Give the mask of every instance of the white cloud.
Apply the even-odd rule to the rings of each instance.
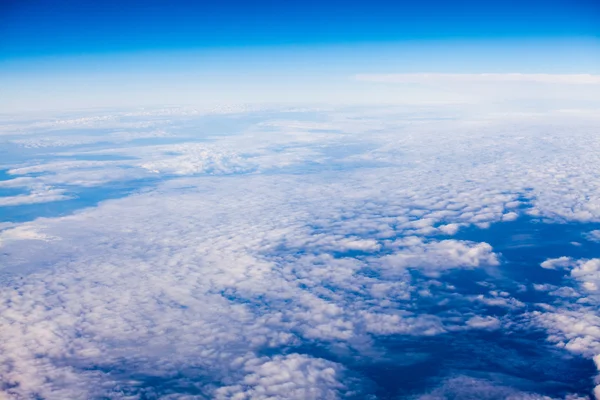
[[[490,316],[480,317],[482,316],[474,316],[465,323],[470,327],[478,329],[493,330],[499,329],[501,325],[500,320],[494,317]]]
[[[359,74],[355,76],[356,80],[362,81],[392,83],[434,83],[438,82],[465,83],[483,83],[487,82],[502,83],[523,83],[528,82],[532,83],[555,84],[584,85],[591,85],[600,84],[600,75],[584,74],[534,74],[512,73],[490,73],[468,74],[434,73],[410,73],[406,74]]]
[[[394,242],[392,246],[399,250],[395,253],[381,257],[373,261],[383,273],[396,273],[397,269],[415,268],[435,277],[439,272],[453,268],[471,268],[483,266],[498,266],[499,262],[490,245],[486,243],[475,243],[452,240],[445,240],[437,242],[423,242],[421,238],[410,237]]]
[[[502,218],[503,221],[513,221],[517,219],[518,218],[518,214],[515,212],[508,212],[503,215]]]
[[[591,241],[598,242],[600,242],[600,230],[594,230],[589,232],[584,235],[585,238]]]
[[[186,144],[182,145],[173,145],[155,148],[150,148],[146,156],[138,166],[151,172],[166,174],[187,175],[203,173],[214,174],[226,174],[240,172],[250,172],[253,168],[252,163],[245,160],[236,154],[202,145],[192,144]]]
[[[345,385],[341,381],[340,376],[342,368],[339,364],[320,359],[316,359],[297,354],[293,354],[285,356],[277,356],[271,359],[256,359],[233,361],[242,365],[238,367],[247,373],[240,384],[232,386],[227,386],[217,389],[215,393],[215,399],[268,399],[281,398],[302,400],[307,399],[336,399],[340,397],[339,391],[345,389]]]
[[[24,194],[12,196],[0,197],[0,207],[13,206],[44,203],[72,199],[72,196],[65,194],[65,190],[61,189],[41,188],[42,189],[37,189],[27,194]]]
[[[541,267],[547,269],[566,269],[572,266],[574,262],[573,258],[563,256],[562,257],[550,259],[545,260],[545,261],[540,264]]]
[[[319,114],[320,122],[286,121],[281,116],[249,125],[235,135],[214,135],[206,142],[186,141],[161,145],[111,146],[60,156],[125,156],[118,159],[22,162],[7,166],[16,178],[0,182],[3,187],[50,188],[45,193],[61,195],[52,185],[93,186],[151,176],[174,179],[158,183],[154,189],[61,218],[34,221],[3,230],[1,263],[7,275],[17,270],[21,275],[0,288],[0,318],[7,329],[0,331],[0,362],[6,396],[68,398],[137,396],[150,376],[171,381],[170,388],[153,388],[155,397],[185,396],[187,384],[204,397],[252,397],[285,395],[307,398],[343,397],[348,389],[343,364],[301,353],[299,347],[313,345],[358,357],[375,353],[377,338],[388,335],[433,336],[461,329],[499,329],[500,319],[482,314],[485,307],[502,307],[509,314],[523,313],[527,305],[498,288],[486,294],[463,296],[455,286],[444,284],[443,276],[463,269],[501,272],[499,256],[489,244],[465,240],[440,240],[440,234],[453,235],[474,225],[485,227],[528,214],[554,221],[600,221],[596,180],[599,143],[591,135],[598,123],[584,119],[561,116],[463,116],[459,111],[448,112],[451,119],[435,120],[439,110],[330,110]],[[593,309],[580,309],[566,322],[557,316],[563,311],[558,304],[538,316],[541,325],[551,327],[551,340],[572,351],[595,356],[597,336]],[[568,259],[547,260],[546,266],[568,268],[585,301],[593,302],[598,266]],[[418,302],[463,302],[454,315],[433,315]],[[566,289],[537,286],[565,302],[571,301]],[[107,120],[74,121],[63,126],[102,126]],[[577,332],[573,326],[580,313],[588,318]],[[435,288],[453,292],[442,296]],[[135,118],[130,123],[151,123]]]
[[[53,237],[42,232],[39,227],[25,225],[21,225],[13,228],[3,229],[5,230],[0,230],[0,240],[49,240]]]

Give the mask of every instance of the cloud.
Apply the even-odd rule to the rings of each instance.
[[[91,145],[101,143],[124,143],[136,140],[143,139],[168,138],[174,135],[160,129],[155,130],[141,131],[132,130],[130,131],[119,131],[113,132],[107,135],[87,135],[66,136],[58,134],[54,136],[44,135],[44,137],[39,137],[35,135],[32,137],[22,138],[10,140],[10,143],[29,149],[54,148],[67,147],[74,147],[84,145]]]
[[[436,242],[424,242],[420,239],[415,237],[409,237],[395,242],[390,246],[400,249],[395,253],[381,257],[372,261],[382,273],[393,273],[399,269],[406,268],[415,268],[434,276],[445,270],[453,268],[471,268],[483,266],[498,266],[499,262],[490,245],[486,243],[472,243],[463,241],[447,240]]]
[[[340,365],[326,360],[311,358],[297,353],[285,356],[276,356],[271,359],[252,359],[245,361],[239,360],[235,361],[246,374],[240,385],[221,387],[215,391],[214,399],[269,399],[276,398],[299,399],[335,399],[340,398],[340,391],[347,388],[341,381],[341,376],[343,369]]]
[[[16,240],[43,240],[45,241],[54,239],[55,238],[46,234],[41,231],[40,227],[28,226],[22,225],[11,228],[0,230],[0,246],[3,241]]]
[[[463,194],[456,191],[420,199],[423,207],[414,210],[404,223],[416,234],[454,234],[466,224],[476,223],[483,227],[499,220],[512,220],[522,214],[518,193],[530,188],[531,207],[526,211],[530,215],[591,221],[598,218],[596,197],[590,194],[600,189],[594,186],[593,154],[596,145],[585,132],[594,128],[598,122],[559,113],[525,116],[512,114],[495,117],[487,115],[458,119],[436,120],[431,109],[412,113],[398,107],[389,109],[317,110],[318,123],[284,118],[284,111],[269,120],[235,117],[240,130],[227,135],[205,132],[197,134],[177,126],[176,121],[160,120],[176,143],[157,145],[153,143],[122,146],[98,142],[92,148],[67,150],[59,156],[73,158],[92,158],[92,160],[50,160],[34,164],[27,160],[9,168],[14,175],[36,174],[3,182],[4,186],[22,186],[31,189],[44,185],[53,189],[59,185],[97,186],[113,182],[126,182],[141,179],[164,179],[174,175],[254,173],[303,173],[334,168],[359,171],[367,179],[387,180],[381,174],[386,167],[391,179],[397,179],[408,185],[428,183],[430,187],[462,179]],[[139,120],[118,112],[111,118],[100,116],[115,123],[115,129],[123,130],[123,125]],[[45,131],[33,131],[26,134],[33,141],[45,138]],[[486,198],[487,203],[478,211],[464,204],[481,204],[474,197]],[[151,135],[157,127],[137,128],[136,135]],[[567,135],[560,134],[575,121],[581,128]],[[203,116],[193,114],[188,124],[204,124]],[[68,137],[77,138],[75,126],[67,125]],[[567,190],[578,199],[571,201],[561,193]],[[505,132],[500,147],[497,132]],[[527,168],[529,158],[536,167]],[[568,180],[557,182],[563,176],[570,176]],[[93,126],[99,133],[106,128]],[[107,135],[97,134],[99,141]],[[440,136],[441,130],[449,134]],[[409,189],[403,193],[410,197]]]
[[[600,259],[573,259],[566,257],[547,260],[551,269],[565,269],[569,271],[569,276],[580,285],[581,293],[570,287],[561,287],[550,294],[562,299],[563,304],[559,307],[545,312],[534,312],[532,316],[534,321],[548,330],[549,334],[548,340],[560,347],[572,352],[593,359],[597,368],[600,355],[600,316],[597,309],[600,304]],[[596,399],[600,399],[600,386],[595,386],[594,395]]]
[[[483,317],[479,316],[474,316],[465,323],[470,327],[478,329],[493,330],[499,329],[501,324],[499,319],[491,316],[487,316]]]
[[[209,174],[225,174],[249,172],[254,168],[252,164],[236,154],[202,145],[194,144],[186,144],[182,145],[173,145],[149,150],[154,150],[154,153],[147,154],[146,159],[137,165],[142,168],[154,173],[185,175],[204,173]]]
[[[584,235],[585,238],[590,241],[596,242],[600,242],[600,230],[592,230]]]
[[[366,352],[370,335],[435,335],[445,332],[444,322],[437,317],[408,310],[399,311],[391,305],[410,299],[412,288],[408,269],[434,270],[437,277],[449,268],[470,268],[497,262],[489,245],[454,240],[440,241],[412,238],[388,243],[376,236],[367,240],[349,226],[318,229],[312,225],[322,213],[335,220],[336,206],[363,213],[339,196],[340,203],[332,205],[330,192],[338,184],[316,185],[303,177],[247,175],[224,180],[216,176],[209,179],[190,178],[165,183],[154,191],[102,204],[97,208],[66,217],[43,220],[43,235],[63,239],[50,242],[39,241],[39,247],[19,246],[23,235],[3,244],[8,256],[3,265],[23,259],[39,267],[0,291],[0,297],[12,300],[3,304],[0,316],[7,329],[2,330],[2,362],[7,396],[26,396],[36,393],[46,398],[98,397],[120,390],[136,394],[152,376],[168,377],[185,370],[175,385],[186,394],[184,379],[196,381],[201,391],[215,397],[218,389],[210,384],[219,381],[222,392],[253,396],[289,389],[290,396],[323,398],[332,397],[344,389],[336,380],[341,367],[308,355],[280,356],[267,360],[259,354],[266,349],[292,348],[300,343],[319,343]],[[387,245],[402,262],[387,266],[391,278],[372,278],[360,272],[377,264],[377,252]],[[41,220],[18,226],[22,232],[39,232]],[[372,256],[363,260],[342,254],[356,251]],[[234,361],[242,357],[247,361],[241,369]],[[305,193],[315,194],[309,201]]]
[[[531,83],[554,84],[581,85],[593,85],[600,84],[600,75],[584,74],[534,74],[512,73],[491,73],[469,74],[429,73],[413,73],[409,74],[361,74],[355,75],[355,79],[361,81],[389,83]]]
[[[513,221],[517,219],[518,218],[518,214],[515,212],[508,212],[503,215],[502,218],[503,221]]]
[[[563,256],[558,258],[550,259],[546,260],[540,264],[541,267],[547,269],[566,269],[572,266],[574,261],[572,258]]]
[[[65,194],[65,190],[61,189],[42,188],[32,191],[31,193],[12,196],[0,197],[0,207],[14,206],[52,202],[70,199],[72,198],[72,196]]]
[[[473,231],[516,219],[560,222],[599,219],[596,181],[598,142],[590,136],[597,123],[577,117],[577,122],[563,115],[458,117],[458,110],[440,120],[440,110],[376,109],[311,111],[287,120],[282,116],[247,115],[236,134],[207,135],[195,141],[188,136],[166,144],[146,143],[124,146],[109,145],[63,152],[59,161],[46,152],[39,163],[23,160],[7,166],[15,178],[2,181],[3,187],[96,186],[156,175],[151,189],[63,217],[42,219],[11,226],[3,232],[0,259],[5,284],[0,289],[0,351],[4,395],[12,397],[74,398],[179,397],[185,396],[258,398],[262,397],[337,398],[354,393],[346,363],[377,362],[386,357],[385,338],[422,339],[459,332],[504,334],[504,329],[515,329],[530,309],[544,310],[530,319],[549,330],[551,340],[567,350],[595,356],[597,323],[593,306],[597,269],[591,260],[565,260],[572,288],[538,286],[539,293],[558,302],[537,307],[518,294],[498,253],[488,242],[462,239]],[[566,323],[562,306],[571,302],[568,288],[586,295]],[[105,125],[103,120],[79,121],[75,118],[64,126]],[[491,393],[522,394],[494,384]],[[183,129],[189,134],[198,120],[186,120]],[[583,315],[587,322],[576,333],[574,325]],[[143,125],[151,122],[137,116],[128,122]],[[547,260],[556,269],[563,261]],[[120,129],[118,118],[109,122]],[[473,284],[487,279],[487,286]]]

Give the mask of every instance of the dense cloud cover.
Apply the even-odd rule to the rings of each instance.
[[[5,119],[0,133],[0,241],[0,396],[18,399],[110,398],[115,399],[230,399],[445,398],[510,399],[591,398],[600,350],[600,263],[599,254],[600,202],[598,116],[594,113],[557,110],[525,114],[475,113],[457,106],[416,107],[342,108],[233,109],[209,113],[186,109],[147,110],[32,120]]]

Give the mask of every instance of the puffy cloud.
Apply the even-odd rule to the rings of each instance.
[[[535,319],[550,332],[549,340],[570,351],[592,357],[600,353],[600,318],[589,308],[584,307],[574,310],[563,310],[548,313],[534,312]]]
[[[508,212],[503,215],[502,218],[503,221],[513,221],[517,219],[518,218],[518,214],[515,212]]]
[[[471,268],[488,265],[493,266],[499,265],[498,258],[488,243],[472,243],[454,240],[445,240],[437,242],[425,242],[421,239],[416,237],[408,237],[393,243],[392,247],[400,249],[398,252],[379,258],[376,262],[383,273],[387,271],[393,272],[402,268],[417,268],[433,276],[437,275],[441,271],[457,267],[464,268]]]
[[[144,149],[144,151],[147,155],[145,160],[138,166],[152,172],[165,174],[188,175],[203,173],[214,174],[227,174],[239,172],[247,172],[253,169],[253,166],[235,153],[230,153],[202,145],[192,144],[184,145],[173,145],[156,148]]]
[[[271,399],[276,398],[299,399],[336,399],[340,397],[340,391],[348,388],[340,382],[342,367],[338,364],[325,360],[311,358],[297,353],[285,356],[276,356],[271,359],[234,360],[234,364],[241,364],[239,368],[246,374],[239,385],[221,387],[214,392],[215,399]]]

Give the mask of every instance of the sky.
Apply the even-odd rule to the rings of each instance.
[[[372,85],[354,82],[353,75],[371,73],[598,73],[600,69],[600,6],[593,0],[557,1],[496,1],[486,2],[465,0],[456,2],[436,1],[312,2],[242,2],[78,1],[3,1],[0,7],[0,81],[4,89],[0,101],[5,110],[100,107],[111,105],[204,104],[219,102],[280,102],[301,101],[345,102],[357,101],[378,102],[391,101],[403,96]],[[459,96],[429,90],[423,97],[426,101],[434,97],[462,100]],[[404,97],[413,99],[416,93],[403,87]]]

